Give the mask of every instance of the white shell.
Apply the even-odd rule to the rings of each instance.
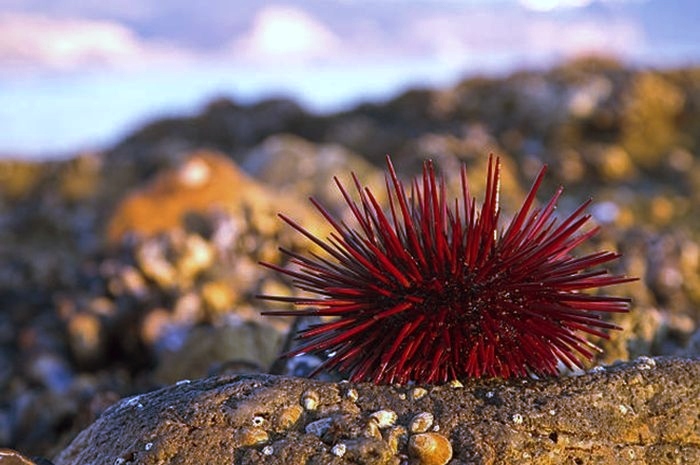
[[[433,423],[434,419],[433,413],[425,412],[421,412],[413,417],[409,425],[409,430],[413,433],[423,433],[429,430]]]
[[[394,425],[397,419],[397,415],[396,412],[389,410],[380,410],[373,413],[369,416],[377,422],[377,426],[381,429],[383,429]]]
[[[305,409],[311,411],[316,410],[319,400],[319,396],[317,392],[310,390],[305,392],[302,396],[302,404]]]

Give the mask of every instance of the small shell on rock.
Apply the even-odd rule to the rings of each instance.
[[[448,385],[453,388],[462,388],[465,386],[458,380],[456,379],[449,382]]]
[[[308,390],[303,393],[302,398],[302,404],[305,409],[311,411],[316,410],[319,402],[319,396],[317,392],[312,390]]]
[[[348,389],[344,396],[351,401],[354,402],[358,399],[359,395],[357,390],[353,388],[349,389]]]
[[[347,450],[347,446],[343,443],[338,443],[332,447],[331,452],[334,455],[338,457],[343,457],[345,454]]]
[[[392,452],[396,454],[400,448],[404,447],[408,435],[405,427],[398,425],[391,428],[385,431],[383,437],[384,441],[388,444]]]
[[[371,418],[366,424],[366,428],[363,433],[363,437],[370,438],[381,439],[382,435],[377,422],[375,419]]]
[[[253,427],[251,428],[243,428],[240,430],[239,443],[243,446],[251,446],[261,444],[269,440],[269,436],[267,432],[260,428]]]
[[[409,430],[413,433],[423,433],[429,430],[433,423],[434,419],[433,413],[425,412],[421,412],[413,417],[409,425]]]
[[[373,412],[370,416],[370,418],[376,420],[377,426],[381,429],[394,425],[397,419],[397,415],[396,412],[389,410],[381,410]]]
[[[656,367],[656,363],[654,359],[650,357],[646,356],[639,356],[635,361],[639,370],[649,370]]]
[[[408,450],[411,457],[416,459],[420,465],[445,465],[452,457],[453,451],[450,441],[443,435],[436,433],[420,433],[412,436],[409,441]]]
[[[295,404],[282,409],[276,421],[276,426],[281,429],[285,430],[291,427],[296,424],[300,417],[304,409],[299,405]]]
[[[425,388],[419,387],[415,387],[412,391],[412,396],[413,400],[418,400],[424,397],[428,392]]]
[[[268,445],[262,449],[262,453],[267,456],[269,456],[273,454],[274,453],[274,449],[272,446]]]

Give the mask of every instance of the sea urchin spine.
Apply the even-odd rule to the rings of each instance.
[[[558,374],[559,361],[569,368],[582,367],[581,358],[590,359],[598,348],[580,334],[586,333],[607,338],[605,330],[620,329],[602,318],[605,313],[627,311],[630,299],[581,292],[591,289],[627,282],[634,279],[610,274],[597,266],[619,258],[619,254],[603,251],[575,258],[571,251],[598,232],[598,228],[580,231],[591,216],[583,213],[591,201],[585,202],[561,223],[552,215],[562,188],[541,208],[532,208],[546,170],[543,166],[524,202],[505,229],[499,228],[500,159],[490,156],[485,196],[480,210],[469,191],[466,167],[461,168],[461,198],[448,205],[445,180],[436,175],[432,161],[425,162],[422,177],[413,181],[409,192],[398,178],[388,156],[386,182],[389,204],[386,213],[371,192],[352,175],[360,202],[355,202],[337,178],[333,178],[359,226],[355,230],[332,215],[316,201],[311,201],[335,230],[324,242],[284,214],[281,218],[328,254],[327,258],[311,252],[308,256],[286,250],[292,269],[269,264],[263,265],[291,277],[296,288],[315,294],[315,298],[260,296],[265,299],[294,303],[304,308],[297,310],[273,311],[266,314],[330,316],[334,318],[299,333],[304,343],[286,355],[316,352],[327,356],[320,369],[336,369],[354,381],[371,381],[375,383],[436,383],[467,377],[503,377]]]

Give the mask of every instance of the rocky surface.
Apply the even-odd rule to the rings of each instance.
[[[693,212],[700,211],[700,69],[634,70],[608,59],[587,58],[542,71],[525,71],[501,78],[471,78],[449,88],[412,90],[383,103],[369,103],[332,115],[312,115],[293,102],[278,99],[245,106],[222,98],[210,104],[197,116],[154,121],[103,152],[80,153],[70,159],[50,162],[0,161],[0,447],[16,448],[29,456],[54,456],[117,399],[146,392],[183,379],[219,374],[268,373],[304,376],[319,360],[309,357],[273,364],[276,353],[289,343],[289,327],[310,322],[259,318],[266,305],[254,295],[291,293],[289,285],[256,264],[260,259],[285,265],[277,246],[299,249],[308,245],[275,217],[282,211],[323,235],[320,218],[305,199],[312,195],[339,216],[347,215],[332,179],[335,174],[347,185],[351,169],[381,197],[384,156],[390,154],[401,176],[416,175],[424,157],[432,157],[447,174],[466,161],[475,193],[480,191],[488,152],[502,156],[504,218],[517,207],[542,162],[550,166],[541,195],[546,199],[560,183],[566,187],[559,208],[565,215],[589,197],[595,198],[590,210],[602,230],[590,246],[624,253],[614,272],[641,277],[640,281],[611,290],[634,300],[632,311],[612,318],[624,330],[612,333],[610,341],[594,341],[605,349],[588,366],[656,355],[700,356],[700,217]],[[412,443],[435,443],[432,437],[422,437]],[[337,374],[329,373],[323,379],[337,382]]]
[[[422,464],[426,465],[463,464],[676,464],[700,463],[700,359],[642,358],[635,361],[592,371],[580,376],[551,380],[475,381],[437,386],[375,386],[370,384],[334,383],[266,375],[215,377],[191,382],[184,380],[171,387],[128,398],[109,408],[92,426],[81,433],[55,460],[57,465],[234,463],[241,464]]]

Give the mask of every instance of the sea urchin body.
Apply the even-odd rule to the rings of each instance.
[[[588,293],[582,291],[626,282],[632,279],[610,274],[599,266],[620,257],[617,253],[602,251],[576,258],[571,252],[597,232],[597,228],[580,231],[591,215],[584,214],[589,200],[561,222],[552,216],[562,188],[541,208],[532,208],[546,170],[543,166],[523,204],[505,228],[499,228],[500,160],[490,156],[485,195],[480,209],[469,191],[466,168],[461,169],[461,198],[448,201],[445,180],[437,176],[431,161],[424,163],[422,178],[414,180],[408,191],[397,176],[389,158],[387,179],[388,207],[385,211],[370,191],[352,174],[359,201],[354,200],[336,177],[335,181],[357,223],[356,230],[334,217],[314,199],[310,199],[335,230],[323,241],[283,214],[279,216],[323,250],[327,256],[282,251],[291,257],[289,269],[270,264],[262,264],[291,277],[296,287],[314,294],[314,298],[261,296],[266,299],[295,303],[302,309],[268,312],[279,315],[310,315],[335,317],[299,333],[302,345],[286,355],[291,356],[309,352],[327,354],[321,369],[336,369],[354,381],[381,383],[436,383],[468,377],[502,377],[557,374],[559,361],[570,368],[582,367],[581,358],[590,359],[598,348],[584,338],[582,332],[607,338],[605,330],[620,328],[603,320],[604,313],[628,311],[629,299]]]

